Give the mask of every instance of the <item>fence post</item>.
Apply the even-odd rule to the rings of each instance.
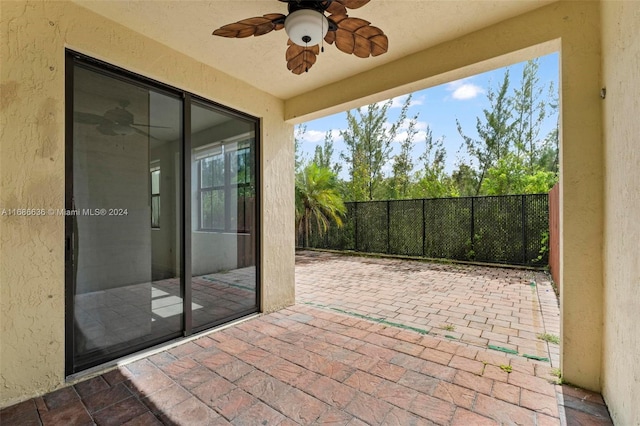
[[[475,218],[474,205],[475,197],[471,197],[471,250],[474,254],[474,258],[475,258]]]
[[[425,199],[422,199],[422,257],[426,257],[426,250],[425,246],[426,242],[426,226]]]
[[[387,248],[387,254],[391,254],[390,245],[390,200],[387,200]]]
[[[521,206],[522,228],[522,233],[523,255],[523,264],[528,264],[527,259],[527,247],[526,224],[526,203],[525,199],[526,195],[522,194],[521,197]]]
[[[357,213],[358,209],[358,202],[354,200],[354,251],[359,251],[358,248],[358,217]]]

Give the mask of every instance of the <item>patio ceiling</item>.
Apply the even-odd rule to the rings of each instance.
[[[287,70],[285,56],[287,37],[285,31],[277,31],[257,38],[229,39],[212,36],[210,32],[221,26],[244,18],[271,13],[286,13],[286,4],[275,0],[160,1],[111,1],[75,0],[76,3],[202,62],[229,74],[281,99],[288,99],[401,58],[413,53],[527,12],[553,2],[553,0],[531,0],[511,1],[507,0],[473,1],[431,0],[427,1],[407,0],[373,0],[365,6],[350,12],[350,16],[362,18],[383,29],[389,39],[389,52],[378,57],[363,59],[342,53],[334,46],[327,46],[310,72],[297,76]]]

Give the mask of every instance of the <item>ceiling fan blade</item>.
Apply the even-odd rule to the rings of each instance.
[[[346,7],[341,3],[337,1],[332,1],[327,8],[326,11],[327,12],[332,15],[346,15],[347,13]]]
[[[130,126],[141,126],[149,128],[163,128],[167,129],[172,127],[164,126],[160,126],[144,124],[135,123],[131,123]]]
[[[158,141],[161,139],[156,138],[149,134],[141,130],[136,128],[132,128],[135,132],[142,135]]]
[[[378,56],[388,51],[388,39],[382,30],[374,26],[368,25],[362,27],[355,31],[356,48],[354,52],[355,55],[361,57],[366,57],[370,54],[372,56]]]
[[[284,28],[284,20],[286,16],[282,14],[267,14],[260,17],[255,17],[246,19],[233,23],[225,25],[215,31],[211,34],[223,37],[232,38],[244,38],[252,36],[258,36],[269,33],[274,30],[279,30]]]
[[[103,116],[95,114],[83,112],[75,111],[74,114],[74,120],[79,123],[95,125],[105,125],[111,122],[103,117]]]
[[[369,22],[358,18],[343,17],[339,17],[340,19],[336,23],[338,27],[335,37],[335,43],[339,50],[349,54],[353,54],[359,57],[364,58],[371,56],[377,56],[387,52],[388,48],[388,39],[382,30],[374,26],[371,26]]]
[[[335,42],[335,35],[336,37],[335,31],[328,31],[324,39],[325,42],[331,45],[332,44]]]
[[[334,0],[341,4],[347,8],[352,9],[356,9],[361,7],[367,4],[370,0]]]
[[[319,46],[317,45],[305,47],[299,46],[295,44],[290,40],[288,42],[289,46],[286,52],[287,68],[292,71],[292,73],[299,75],[309,70],[316,61],[319,53]]]

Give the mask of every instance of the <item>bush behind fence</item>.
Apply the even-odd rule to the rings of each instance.
[[[325,235],[312,234],[305,246],[315,248],[445,259],[533,266],[546,266],[548,262],[548,237],[549,227],[547,194],[517,195],[449,198],[353,202],[346,202],[347,211],[342,229],[333,224]],[[302,235],[298,235],[298,246],[304,245]]]

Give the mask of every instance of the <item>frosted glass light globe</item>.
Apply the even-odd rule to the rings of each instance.
[[[285,20],[285,30],[292,42],[300,46],[313,46],[319,44],[325,36],[328,30],[329,25],[327,19],[323,13],[309,9],[303,9],[290,13]]]

